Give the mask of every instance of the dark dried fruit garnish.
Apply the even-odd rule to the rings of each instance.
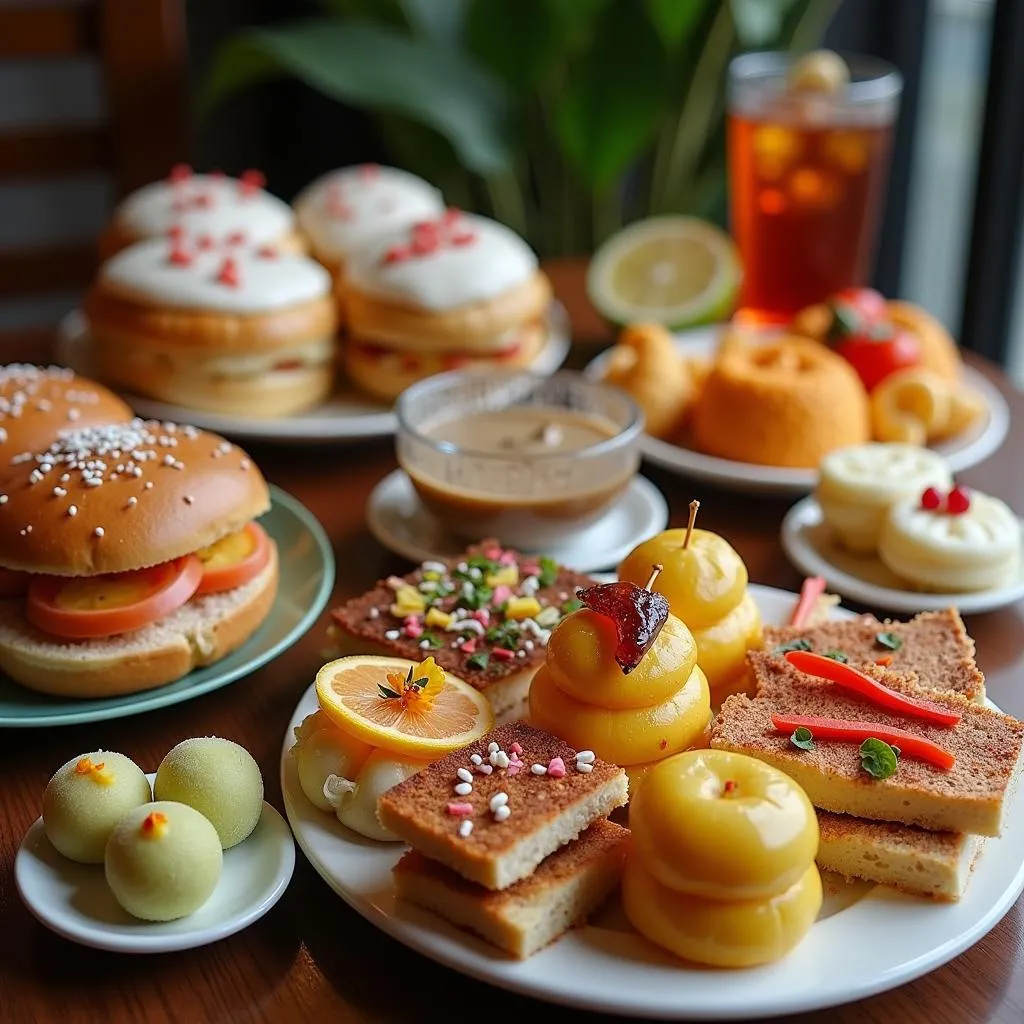
[[[637,667],[652,646],[667,620],[669,609],[668,601],[662,594],[644,589],[628,582],[621,581],[598,585],[580,591],[578,597],[589,609],[610,619],[615,623],[618,636],[618,647],[614,658],[625,675]]]

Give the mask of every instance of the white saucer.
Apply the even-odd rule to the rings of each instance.
[[[309,411],[292,416],[272,419],[223,415],[130,395],[124,396],[137,414],[145,417],[187,423],[241,440],[254,441],[324,443],[361,440],[390,435],[396,431],[397,422],[391,406],[372,400],[343,385],[321,405]],[[82,312],[77,310],[68,314],[60,324],[55,353],[56,361],[86,376],[93,376],[88,345],[88,323]],[[570,350],[569,318],[562,304],[553,302],[549,314],[549,330],[547,342],[528,369],[535,373],[549,376],[560,368]]]
[[[316,809],[303,794],[289,750],[294,742],[293,728],[318,707],[314,687],[310,686],[297,706],[285,734],[281,760],[281,782],[286,812],[299,846],[326,883],[361,916],[405,946],[465,974],[502,988],[554,1003],[638,1019],[747,1021],[831,1007],[895,988],[945,964],[983,938],[1012,907],[1024,886],[1024,867],[1020,854],[1024,841],[1024,806],[1008,807],[1003,838],[987,839],[962,901],[950,904],[904,895],[883,886],[846,882],[829,875],[823,908],[809,935],[786,959],[762,967],[730,971],[703,968],[671,958],[633,932],[615,898],[592,919],[527,960],[517,961],[430,913],[395,899],[391,871],[406,848],[402,843],[374,843],[344,828],[335,816]],[[798,595],[752,583],[749,590],[767,626],[787,623]],[[833,608],[835,619],[851,613]]]
[[[147,922],[134,918],[121,908],[105,881],[103,865],[83,865],[66,859],[49,843],[39,817],[24,836],[15,859],[15,880],[20,896],[32,914],[44,925],[63,937],[88,947],[127,953],[161,953],[193,948],[215,942],[244,929],[267,913],[281,898],[292,876],[295,862],[294,844],[288,824],[269,803],[264,802],[262,815],[253,833],[242,843],[224,852],[222,876],[209,901],[193,914],[172,922]]]
[[[727,489],[750,493],[803,494],[813,489],[817,476],[817,470],[757,465],[720,458],[645,435],[641,438],[641,450],[648,461],[668,470]],[[981,462],[995,452],[1004,441],[1010,427],[1009,408],[998,388],[982,374],[970,366],[963,368],[963,382],[984,398],[987,412],[973,427],[955,438],[933,447],[945,459],[953,473],[958,473]],[[723,324],[703,326],[682,332],[676,336],[676,346],[681,355],[704,358],[713,356]],[[600,380],[606,371],[610,352],[604,352],[589,363],[584,372],[589,379]]]
[[[643,477],[636,476],[624,495],[595,523],[560,544],[546,544],[542,552],[523,552],[546,554],[565,566],[581,573],[588,573],[617,566],[639,542],[665,529],[669,518],[668,504],[656,487]],[[451,535],[422,505],[406,473],[399,468],[386,476],[373,490],[366,504],[366,519],[368,527],[377,540],[388,549],[417,563],[455,558],[466,549],[467,541]]]
[[[781,542],[789,560],[804,574],[824,577],[829,589],[853,601],[902,613],[911,613],[955,607],[964,615],[986,612],[1014,603],[1024,597],[1024,564],[1015,580],[1003,587],[978,592],[938,594],[913,590],[875,556],[857,556],[836,545],[824,521],[821,509],[814,497],[807,497],[793,506],[784,518],[781,531]]]

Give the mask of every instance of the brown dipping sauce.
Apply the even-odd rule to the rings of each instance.
[[[552,457],[572,455],[615,437],[620,430],[612,421],[586,412],[537,406],[516,406],[505,409],[478,412],[421,426],[420,433],[431,440],[456,446],[460,452],[433,461],[437,474],[400,458],[422,501],[435,516],[454,529],[463,528],[473,533],[489,527],[501,532],[494,522],[501,515],[519,518],[514,527],[523,528],[523,515],[551,520],[592,520],[623,492],[635,472],[635,466],[627,467],[615,479],[592,479],[569,459]]]

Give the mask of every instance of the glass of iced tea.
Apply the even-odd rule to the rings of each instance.
[[[867,285],[888,169],[890,145],[903,81],[896,68],[870,57],[843,57],[826,52],[799,58],[787,53],[750,53],[734,59],[729,70],[728,137],[731,228],[740,251],[744,274],[738,318],[746,323],[786,323],[801,308],[822,301],[842,288]]]

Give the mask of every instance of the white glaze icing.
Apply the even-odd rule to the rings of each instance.
[[[1009,507],[998,499],[972,490],[970,494],[970,508],[966,513],[955,515],[921,509],[919,498],[911,497],[901,499],[890,507],[883,527],[879,545],[879,555],[888,568],[919,586],[942,591],[973,591],[997,586],[1018,572],[1022,542],[1020,522]]]
[[[419,177],[399,169],[374,165],[359,165],[329,172],[308,185],[296,198],[294,206],[298,225],[310,240],[317,254],[328,259],[344,259],[355,249],[373,241],[379,234],[393,231],[416,221],[435,217],[443,213],[445,206],[440,191]]]
[[[246,241],[255,244],[276,241],[293,229],[294,215],[288,204],[260,188],[244,189],[238,178],[193,174],[177,182],[166,179],[151,183],[130,194],[117,208],[115,217],[129,231],[141,239],[166,234],[172,227],[179,226],[188,233],[208,233],[219,241],[236,232],[244,232]],[[197,206],[197,200],[204,203],[204,197],[209,197],[209,205]]]
[[[331,288],[330,276],[320,264],[302,255],[280,252],[271,246],[268,251],[275,253],[273,259],[261,255],[262,249],[243,246],[220,246],[207,250],[199,250],[192,239],[184,238],[178,243],[164,237],[137,243],[118,253],[101,267],[100,278],[104,290],[127,299],[178,308],[242,314],[253,314],[286,308],[328,295]],[[235,261],[238,285],[224,284],[218,278],[228,259]],[[169,258],[178,244],[191,260],[188,265],[179,265]]]
[[[435,251],[389,262],[386,256],[389,252],[408,249],[413,243],[416,225],[387,233],[353,253],[347,266],[347,280],[353,288],[378,297],[435,311],[444,311],[492,299],[528,281],[537,271],[537,258],[527,244],[509,228],[493,220],[470,214],[458,214],[451,223],[439,228],[443,242]],[[466,239],[465,244],[451,244],[452,237]]]

